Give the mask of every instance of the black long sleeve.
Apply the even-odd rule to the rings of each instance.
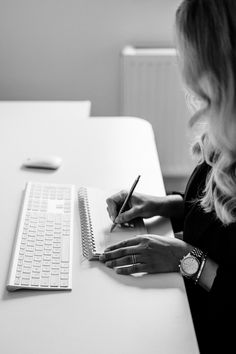
[[[236,298],[234,293],[236,268],[235,256],[236,242],[236,222],[227,226],[223,225],[214,212],[210,213],[205,213],[197,201],[198,196],[201,194],[204,187],[207,174],[210,168],[204,163],[196,168],[187,186],[184,197],[185,208],[185,212],[183,232],[183,237],[185,241],[207,252],[208,256],[217,263],[219,267],[212,287],[209,292],[189,280],[185,280],[185,283],[191,310],[201,353],[221,353],[236,352],[235,339],[234,341],[235,329],[234,323],[236,316]]]

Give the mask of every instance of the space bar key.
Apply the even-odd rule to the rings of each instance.
[[[61,261],[64,262],[69,262],[70,258],[70,238],[68,236],[64,236],[63,238],[62,236],[61,253]]]

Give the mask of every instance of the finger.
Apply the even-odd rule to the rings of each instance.
[[[107,206],[107,211],[109,215],[110,219],[111,218],[111,214],[109,208]]]
[[[115,204],[119,205],[123,204],[124,201],[128,193],[126,190],[121,190],[121,191],[113,195],[106,200],[110,200],[110,199],[114,201],[115,203]]]
[[[127,195],[127,191],[124,190],[120,192],[116,194],[115,194],[110,197],[106,199],[106,202],[108,206],[109,212],[109,214],[112,220],[114,221],[118,214],[120,207],[123,203]]]
[[[124,190],[120,191],[120,192],[113,195],[106,199],[107,205],[108,203],[108,207],[111,208],[112,211],[114,207],[115,208],[116,216],[118,213],[118,208],[119,210],[124,201],[128,193]]]
[[[115,270],[118,274],[127,275],[138,273],[142,273],[145,272],[145,274],[148,270],[147,269],[147,265],[145,264],[135,264],[130,266],[124,267],[116,268],[116,270]]]
[[[114,222],[115,218],[109,208],[107,206],[107,211],[111,220]]]
[[[141,236],[137,236],[132,238],[131,238],[120,242],[110,246],[106,248],[104,252],[108,252],[121,248],[133,246],[137,245],[141,242],[142,238]]]
[[[132,208],[122,213],[117,217],[116,216],[115,222],[118,223],[122,224],[123,223],[128,222],[140,216],[139,213],[140,211],[138,207],[132,207]]]
[[[109,215],[112,220],[113,221],[114,221],[118,214],[118,209],[116,204],[113,199],[109,198],[106,200],[107,204],[107,208]]]
[[[140,247],[138,245],[136,246],[120,248],[119,249],[104,253],[104,254],[99,257],[99,260],[105,262],[118,258],[121,258],[128,255],[133,254],[139,254],[141,251]]]
[[[133,255],[129,255],[124,257],[112,260],[106,262],[105,265],[110,268],[113,268],[123,266],[133,265],[134,258]],[[135,263],[144,263],[143,260],[142,256],[138,255],[135,255]]]

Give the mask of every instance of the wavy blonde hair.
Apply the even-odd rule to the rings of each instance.
[[[214,211],[219,219],[226,225],[236,221],[236,0],[183,0],[176,13],[176,19],[177,39],[183,77],[187,85],[204,103],[204,107],[191,118],[190,125],[196,126],[198,122],[204,121],[203,129],[197,142],[194,146],[193,151],[200,154],[201,158],[199,162],[206,161],[211,167],[207,177],[204,192],[200,199],[201,205],[206,212]]]

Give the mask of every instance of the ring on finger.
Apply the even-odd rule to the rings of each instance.
[[[132,273],[136,273],[137,267],[138,266],[137,263],[134,263],[132,266]]]
[[[135,265],[137,263],[135,254],[132,254],[132,264]]]

